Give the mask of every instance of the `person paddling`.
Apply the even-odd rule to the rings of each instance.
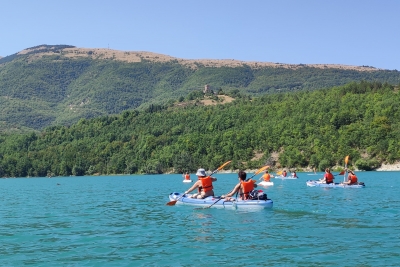
[[[264,179],[262,180],[266,182],[271,182],[270,180],[273,176],[270,175],[267,169],[265,172],[265,173],[260,179],[260,180]]]
[[[198,181],[191,187],[186,191],[185,190],[184,194],[187,194],[198,188],[199,192],[195,194],[192,195],[191,198],[203,199],[209,196],[214,196],[213,186],[212,183],[218,180],[217,179],[217,178],[209,176],[206,175],[205,169],[201,168],[197,170],[196,175],[197,177],[198,175]]]
[[[332,173],[331,173],[329,168],[327,168],[326,167],[325,172],[323,179],[320,181],[323,183],[329,184],[333,183],[334,177]]]
[[[185,180],[190,180],[190,175],[187,171],[183,176]]]
[[[344,181],[343,184],[351,185],[356,184],[358,183],[358,179],[356,175],[355,175],[353,171],[350,170],[348,175],[348,179],[345,183]]]
[[[238,174],[239,183],[232,189],[232,191],[225,195],[222,195],[221,198],[225,198],[225,201],[229,201],[234,199],[230,198],[237,192],[239,192],[239,194],[242,200],[245,200],[249,198],[249,194],[256,186],[257,188],[257,184],[255,184],[253,180],[246,181],[247,174],[243,171],[239,171]]]

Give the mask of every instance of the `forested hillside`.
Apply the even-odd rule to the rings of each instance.
[[[150,104],[163,105],[179,98],[189,99],[191,93],[201,92],[207,84],[213,92],[223,92],[227,94],[239,94],[251,96],[260,96],[267,93],[309,91],[342,85],[355,81],[385,82],[395,85],[400,84],[400,72],[396,70],[380,70],[365,66],[360,67],[301,65],[288,65],[277,63],[266,63],[213,60],[185,60],[144,52],[128,52],[92,49],[81,49],[66,45],[53,46],[44,45],[23,50],[19,53],[0,59],[0,131],[8,133],[35,130],[39,131],[48,126],[71,125],[83,118],[93,118],[113,114],[118,114],[126,110],[147,108]]]
[[[400,99],[397,88],[389,84],[361,82],[328,89],[269,94],[256,97],[250,97],[238,94],[236,100],[231,103],[223,105],[205,106],[198,105],[200,100],[187,102],[177,102],[166,105],[152,105],[143,110],[125,111],[115,116],[105,116],[88,120],[83,119],[69,127],[63,126],[55,126],[47,128],[40,133],[31,133],[23,135],[2,135],[0,139],[0,176],[13,176],[80,175],[128,173],[156,173],[193,171],[199,167],[212,169],[228,160],[233,160],[229,167],[233,169],[257,168],[267,163],[273,167],[298,168],[309,166],[315,166],[320,169],[343,164],[344,155],[350,155],[350,167],[368,170],[376,168],[383,162],[392,162],[400,159]]]

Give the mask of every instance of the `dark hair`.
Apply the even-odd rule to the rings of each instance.
[[[238,172],[238,176],[241,180],[245,181],[243,180],[246,180],[247,175],[246,172],[245,172],[241,170]]]

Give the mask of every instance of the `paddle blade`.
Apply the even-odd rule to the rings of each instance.
[[[255,172],[255,176],[256,175],[264,171],[270,167],[271,166],[266,165],[268,166],[265,166],[259,169]]]
[[[217,170],[218,171],[222,169],[227,165],[232,162],[230,161],[228,161],[226,162],[220,166]]]
[[[178,200],[174,200],[169,202],[165,205],[171,206],[175,205],[177,201]]]
[[[345,164],[347,165],[348,164],[349,156],[348,154],[345,158]]]
[[[226,162],[219,167],[210,174],[210,176],[218,171],[222,169],[227,165],[232,162],[230,161],[228,161]]]

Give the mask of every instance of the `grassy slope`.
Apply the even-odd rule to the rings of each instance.
[[[0,132],[10,128],[40,130],[47,126],[60,124],[69,125],[76,122],[81,118],[91,118],[109,114],[117,114],[125,110],[146,106],[150,104],[164,103],[171,99],[176,99],[181,96],[187,96],[190,92],[202,90],[205,84],[209,84],[214,90],[230,91],[235,90],[252,95],[259,95],[270,92],[285,91],[312,90],[342,85],[351,81],[365,80],[387,82],[394,84],[400,84],[400,72],[348,66],[307,66],[259,63],[259,64],[245,62],[216,60],[186,61],[148,52],[127,52],[108,50],[92,50],[69,47],[46,47],[40,46],[5,58],[0,59],[0,123]]]

